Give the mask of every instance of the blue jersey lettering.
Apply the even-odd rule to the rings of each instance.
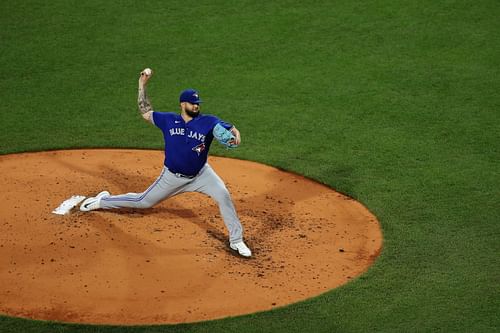
[[[188,135],[189,138],[193,138],[202,142],[206,141],[205,140],[205,135],[201,134],[196,132],[190,131]]]
[[[171,128],[169,131],[169,132],[171,136],[176,135],[184,135],[185,129],[183,128]]]
[[[180,114],[175,113],[153,112],[153,118],[154,124],[162,130],[165,143],[165,158],[164,163],[167,168],[175,173],[181,173],[187,175],[196,175],[206,163],[210,146],[213,140],[212,130],[218,122],[229,130],[233,125],[222,121],[215,116],[201,114],[187,123],[185,123]]]

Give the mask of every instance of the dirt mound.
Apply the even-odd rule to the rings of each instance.
[[[191,322],[245,314],[271,309],[315,296],[345,283],[368,268],[381,249],[382,235],[376,218],[361,204],[322,185],[302,177],[257,163],[225,158],[210,158],[209,163],[227,184],[245,230],[245,239],[255,255],[250,259],[244,259],[234,255],[228,247],[227,233],[215,202],[202,194],[190,193],[179,195],[147,210],[97,211],[86,213],[75,210],[70,215],[60,216],[51,213],[62,201],[76,194],[91,196],[105,188],[114,194],[144,191],[161,172],[163,153],[159,151],[133,150],[70,150],[0,156],[0,307],[0,312],[14,316],[79,323],[142,324]]]

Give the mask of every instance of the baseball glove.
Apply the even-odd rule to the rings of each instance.
[[[223,145],[228,148],[235,148],[239,146],[234,143],[235,141],[235,137],[232,132],[228,130],[219,123],[214,127],[213,132],[213,134],[217,141]]]

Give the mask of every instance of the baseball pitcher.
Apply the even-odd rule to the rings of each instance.
[[[142,193],[130,193],[118,195],[112,195],[107,191],[100,192],[97,196],[88,198],[81,203],[80,210],[86,212],[98,209],[140,208],[149,208],[164,200],[181,193],[188,192],[199,192],[211,196],[217,203],[229,234],[230,248],[242,256],[251,257],[251,251],[243,241],[243,228],[238,217],[230,195],[224,183],[207,162],[209,149],[214,137],[220,142],[230,148],[236,147],[241,143],[240,132],[232,124],[225,122],[214,116],[199,113],[201,100],[197,91],[192,89],[187,89],[180,94],[180,113],[154,111],[146,92],[146,86],[153,72],[148,68],[140,73],[138,93],[138,104],[139,110],[145,120],[159,128],[163,132],[165,153],[164,166],[160,175],[152,185]]]

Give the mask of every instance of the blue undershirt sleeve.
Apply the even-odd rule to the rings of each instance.
[[[232,128],[233,126],[232,124],[221,120],[220,119],[218,123],[222,125],[224,128],[228,129],[228,130]]]

